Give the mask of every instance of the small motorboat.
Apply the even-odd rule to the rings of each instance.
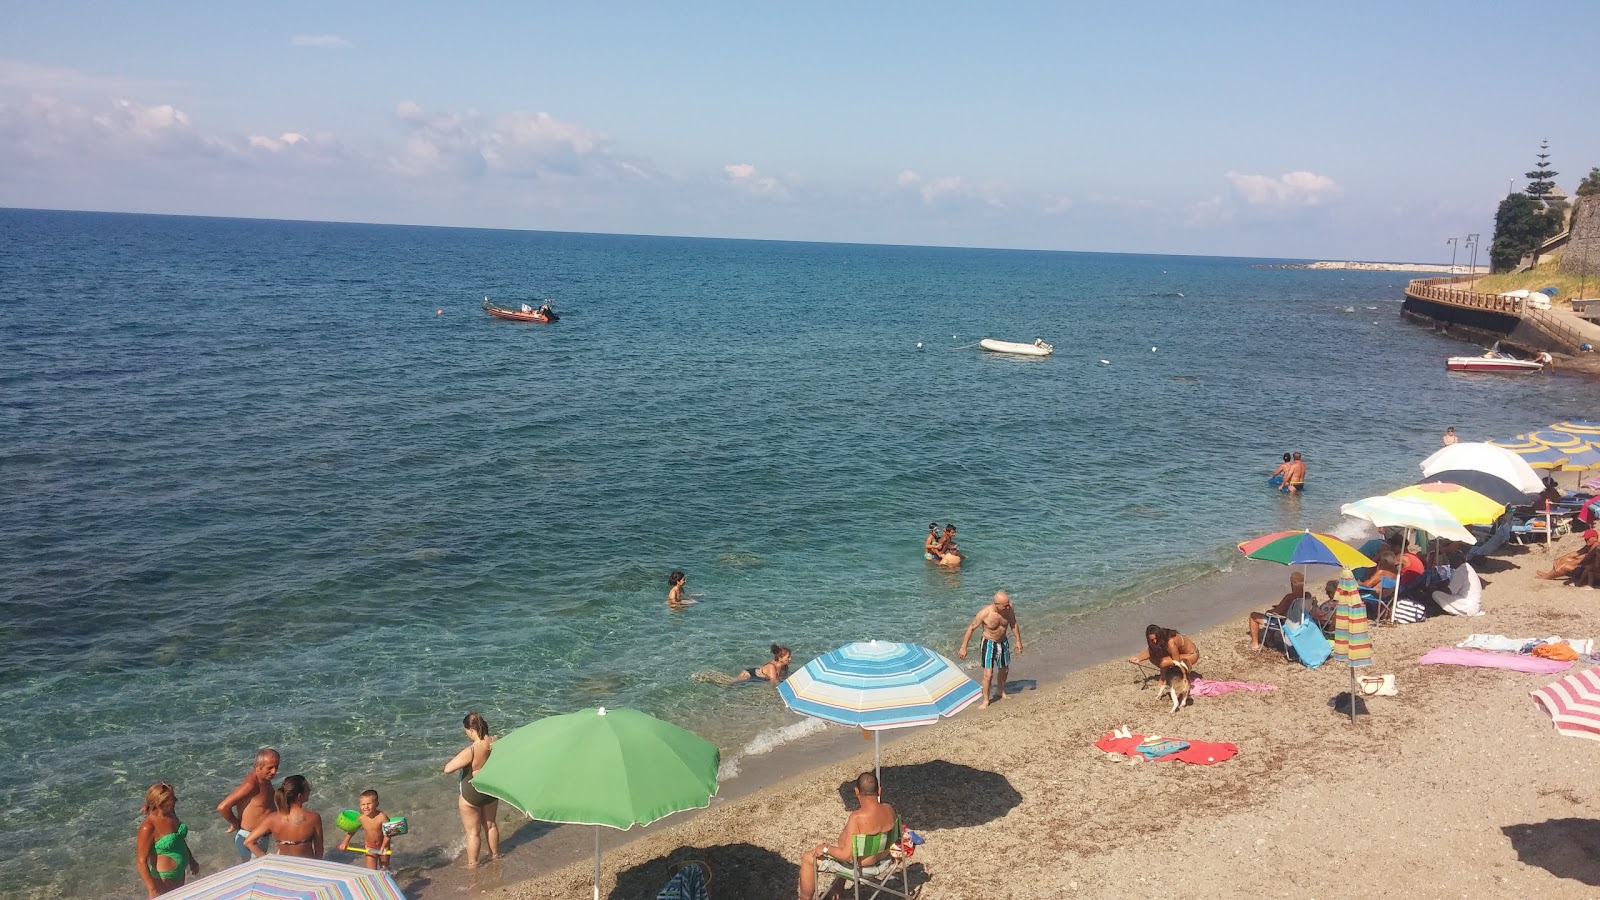
[[[1542,352],[1533,360],[1526,360],[1515,357],[1499,349],[1499,343],[1497,342],[1480,356],[1457,356],[1447,358],[1447,371],[1490,373],[1525,373],[1542,371],[1553,359],[1548,353]]]
[[[1030,343],[1011,342],[992,339],[983,339],[978,343],[982,349],[993,352],[1030,356],[1047,356],[1053,354],[1053,345],[1036,338],[1034,342]]]
[[[518,309],[496,306],[485,296],[483,303],[483,309],[493,317],[513,321],[547,324],[558,322],[559,318],[548,301],[543,302],[537,309],[525,303]]]

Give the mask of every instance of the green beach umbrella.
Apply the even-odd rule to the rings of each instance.
[[[494,743],[489,760],[473,778],[474,787],[542,821],[596,826],[594,898],[599,899],[600,825],[626,831],[634,825],[645,825],[678,811],[707,807],[717,788],[720,749],[691,732],[636,710],[599,708],[545,718],[515,730]]]

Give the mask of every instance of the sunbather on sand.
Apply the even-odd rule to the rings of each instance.
[[[879,800],[879,787],[876,776],[870,770],[858,776],[852,789],[860,806],[850,814],[838,839],[833,845],[820,844],[806,851],[800,864],[798,894],[799,900],[814,900],[818,874],[833,875],[834,879],[827,897],[841,896],[844,883],[843,875],[851,873],[854,837],[858,835],[874,835],[890,831],[896,824],[896,814],[892,806]],[[887,851],[861,859],[863,869],[878,864],[889,856]]]
[[[1192,640],[1174,629],[1168,629],[1152,624],[1146,628],[1145,637],[1147,645],[1144,651],[1128,660],[1132,664],[1150,660],[1158,669],[1164,670],[1173,665],[1181,663],[1191,671],[1198,662],[1199,654],[1198,649]]]
[[[1600,538],[1597,538],[1597,530],[1592,528],[1583,533],[1583,546],[1558,558],[1550,570],[1535,574],[1538,579],[1553,580],[1572,575],[1588,562],[1591,569],[1600,562],[1594,562],[1600,555]],[[1590,585],[1594,585],[1594,575],[1588,575]]]
[[[1264,613],[1252,611],[1247,622],[1252,651],[1261,649],[1260,631],[1267,615],[1286,616],[1290,605],[1296,600],[1302,597],[1311,598],[1304,590],[1304,574],[1295,570],[1290,576],[1290,591],[1283,596],[1280,601]]]

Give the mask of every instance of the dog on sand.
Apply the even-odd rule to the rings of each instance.
[[[1170,695],[1172,702],[1172,712],[1174,713],[1191,702],[1190,693],[1190,675],[1187,665],[1180,661],[1163,669],[1161,674],[1162,687],[1158,694],[1158,699]]]

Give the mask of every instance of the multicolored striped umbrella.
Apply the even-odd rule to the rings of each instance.
[[[779,694],[789,708],[804,715],[872,731],[877,758],[879,730],[931,724],[943,717],[953,716],[979,698],[980,688],[957,664],[933,650],[914,644],[872,640],[848,644],[813,659],[779,685]]]
[[[1335,635],[1333,643],[1332,658],[1346,663],[1350,670],[1350,720],[1355,723],[1357,695],[1355,669],[1372,665],[1372,655],[1366,602],[1360,597],[1354,575],[1349,569],[1344,569],[1336,591]]]
[[[1237,545],[1239,550],[1249,558],[1275,562],[1286,565],[1328,565],[1349,568],[1372,566],[1374,561],[1336,537],[1306,530],[1272,533]]]
[[[163,896],[164,900],[405,900],[403,893],[388,872],[329,861],[278,855],[266,855],[191,882]]]
[[[1600,670],[1590,668],[1565,677],[1530,694],[1536,704],[1542,706],[1551,717],[1560,734],[1600,741]]]
[[[1437,505],[1456,521],[1463,525],[1486,525],[1497,521],[1505,512],[1505,505],[1463,486],[1447,482],[1430,482],[1410,486],[1388,493],[1390,497],[1415,499]]]

